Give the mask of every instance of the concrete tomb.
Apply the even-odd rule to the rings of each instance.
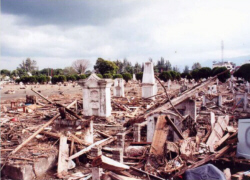
[[[144,65],[144,69],[142,83],[142,98],[147,98],[153,96],[157,94],[157,83],[155,81],[153,65],[153,62],[146,62]],[[154,99],[153,97],[152,99]]]
[[[235,106],[237,108],[243,108],[243,111],[247,111],[248,107],[248,100],[247,93],[243,93],[237,92],[234,94]]]
[[[239,157],[243,157],[247,159],[250,159],[250,119],[239,119],[238,124],[238,139],[237,148],[237,152],[236,156]]]
[[[116,78],[114,81],[114,96],[119,97],[124,97],[124,80],[121,78]]]
[[[213,86],[208,86],[208,94],[216,94],[217,92],[217,85],[211,85]]]
[[[113,80],[109,79],[102,79],[98,77],[95,73],[92,73],[88,78],[79,82],[79,85],[81,85],[83,89],[83,112],[85,116],[90,116],[95,115],[93,116],[109,117],[111,114],[111,109],[112,111],[111,104],[111,86],[113,82]]]

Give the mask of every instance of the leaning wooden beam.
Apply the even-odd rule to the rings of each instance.
[[[112,137],[110,138],[104,139],[96,142],[86,148],[85,148],[69,157],[69,160],[72,160],[88,152],[94,147],[104,143],[107,141],[114,140],[114,138]]]
[[[163,88],[165,92],[169,102],[172,107],[179,117],[183,120],[184,120],[184,118],[177,109],[176,109],[172,103],[170,98],[167,92],[166,88],[162,83],[159,78],[155,75],[155,77],[161,85]]]
[[[54,104],[54,102],[50,100],[38,92],[36,91],[32,88],[31,89],[32,91],[41,97],[45,100],[49,102],[50,104]]]
[[[176,133],[180,139],[185,139],[183,135],[182,134],[175,125],[172,121],[167,115],[166,118],[170,125]]]
[[[67,160],[69,156],[69,145],[67,143],[67,137],[62,135],[60,138],[59,152],[58,159],[57,175],[59,178],[63,178],[64,176],[68,171],[68,162]]]
[[[94,167],[98,167],[96,166],[103,168],[107,170],[116,171],[121,171],[130,169],[130,167],[119,162],[107,157],[103,155],[97,157],[93,160],[92,165]]]
[[[58,118],[60,115],[60,113],[59,113],[51,119],[40,128],[35,132],[21,144],[10,153],[10,155],[13,155],[14,154],[22,148],[34,138],[40,133],[45,129],[43,128],[45,128],[54,122],[54,120]],[[70,108],[73,104],[74,106],[74,102],[72,103],[66,107]]]
[[[198,85],[194,88],[189,91],[188,91],[180,96],[171,100],[171,102],[168,102],[163,105],[159,107],[154,110],[147,112],[145,112],[144,116],[145,118],[151,114],[157,112],[168,109],[171,109],[173,104],[174,107],[175,106],[187,99],[195,95],[195,93],[199,92],[200,91],[206,87],[210,84],[214,82],[214,81],[218,76],[227,72],[229,71],[227,70],[223,72],[222,72],[203,83],[199,85]]]
[[[79,119],[83,119],[73,111],[61,104],[57,103],[55,103],[42,95],[42,94],[38,92],[33,89],[31,89],[32,91],[47,101],[52,104],[57,106],[58,107],[64,107],[67,112],[73,116]],[[77,99],[76,101],[75,99],[74,104],[77,103]]]

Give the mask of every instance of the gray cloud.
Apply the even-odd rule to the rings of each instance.
[[[2,0],[1,9],[3,14],[10,14],[15,15],[21,17],[20,24],[25,24],[37,26],[38,25],[46,25],[48,24],[65,26],[90,25],[104,25],[108,23],[114,18],[119,16],[128,15],[130,11],[137,7],[140,3],[136,3],[132,2],[108,0],[102,1],[97,0],[85,1],[75,0],[71,1],[67,0],[21,0]]]
[[[250,40],[247,38],[250,30],[249,17],[250,13],[248,9],[250,2],[246,1],[235,2],[233,1],[225,1],[218,3],[217,1],[201,2],[197,3],[195,0],[186,2],[182,1],[143,1],[115,0],[95,1],[35,0],[2,0],[1,9],[2,9],[1,26],[1,66],[12,69],[16,68],[21,61],[28,57],[38,61],[38,65],[42,68],[50,66],[57,67],[69,66],[74,60],[83,58],[91,60],[93,65],[98,56],[106,59],[113,60],[126,58],[134,63],[147,61],[151,57],[155,61],[163,57],[171,61],[172,65],[177,65],[181,68],[188,64],[191,68],[192,63],[198,61],[205,64],[212,64],[212,60],[216,60],[220,59],[220,43],[222,39],[224,40],[225,50],[224,49],[225,59],[248,57],[250,53]]]

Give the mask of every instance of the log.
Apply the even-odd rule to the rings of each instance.
[[[130,169],[130,167],[119,162],[107,157],[103,155],[97,157],[93,160],[92,165],[94,167],[100,167],[107,170],[116,171],[121,171]]]
[[[68,162],[67,160],[69,156],[69,145],[67,143],[67,137],[66,137],[62,135],[60,138],[59,153],[58,161],[57,174],[58,178],[63,178],[66,174],[67,176],[68,168]]]

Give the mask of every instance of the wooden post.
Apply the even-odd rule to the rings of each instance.
[[[58,163],[57,171],[57,175],[59,178],[63,178],[66,174],[67,176],[68,168],[68,162],[67,160],[69,156],[69,145],[67,143],[67,137],[62,135],[60,138],[59,152]]]

